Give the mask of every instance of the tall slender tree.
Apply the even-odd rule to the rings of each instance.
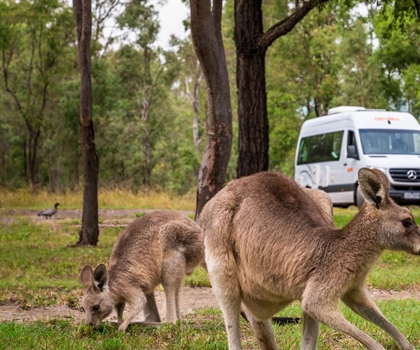
[[[77,32],[78,62],[81,82],[80,99],[80,115],[83,169],[84,188],[83,195],[82,229],[79,238],[78,245],[89,245],[96,246],[98,241],[99,232],[98,219],[98,170],[99,166],[94,137],[94,130],[92,116],[92,94],[91,71],[91,60],[90,45],[92,30],[92,9],[91,0],[73,0],[73,6]]]
[[[142,128],[142,147],[145,163],[145,168],[143,184],[147,194],[149,193],[151,184],[152,164],[152,132],[151,127],[152,109],[156,103],[157,89],[165,69],[165,65],[162,61],[161,57],[163,53],[153,49],[152,46],[156,40],[160,27],[157,18],[158,13],[155,9],[153,5],[150,5],[144,0],[128,2],[123,12],[118,19],[121,28],[128,29],[131,35],[134,35],[135,41],[132,50],[128,46],[126,51],[130,52],[135,55],[135,59],[139,61],[140,65],[134,63],[133,66],[137,68],[137,73],[132,73],[128,79],[133,86],[136,102],[136,118],[139,116],[140,121],[138,126]]]

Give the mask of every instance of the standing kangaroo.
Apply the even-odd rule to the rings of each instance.
[[[161,322],[155,299],[154,290],[161,283],[164,289],[166,297],[166,321],[173,323],[180,319],[179,298],[180,289],[185,275],[192,273],[194,269],[204,258],[204,249],[201,231],[199,225],[184,215],[168,211],[155,211],[135,220],[122,231],[114,245],[110,259],[108,269],[102,263],[93,271],[90,266],[84,266],[81,272],[81,279],[84,291],[82,299],[82,306],[86,315],[86,324],[90,324],[97,328],[102,320],[108,316],[115,306],[117,312],[119,331],[125,331],[129,324],[140,311],[144,310],[145,320],[149,322]],[[126,304],[130,304],[130,310],[125,320],[123,320],[123,312]]]
[[[350,335],[370,349],[377,350],[384,349],[381,345],[346,320],[338,309],[340,299],[355,312],[388,332],[402,349],[414,350],[413,346],[382,314],[370,296],[365,285],[365,279],[375,261],[385,249],[398,250],[420,255],[420,229],[409,210],[396,205],[389,196],[389,184],[385,175],[379,170],[363,168],[358,173],[361,192],[365,199],[365,204],[350,223],[342,229],[336,229],[319,208],[314,196],[287,177],[276,173],[260,173],[232,181],[205,205],[200,217],[204,235],[205,259],[213,289],[223,312],[230,350],[241,349],[239,314],[242,305],[262,349],[277,349],[270,320],[272,316],[294,300],[300,300],[303,313],[303,334],[301,349],[307,350],[316,349],[320,323]]]

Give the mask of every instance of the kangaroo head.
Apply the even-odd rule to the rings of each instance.
[[[393,250],[402,250],[412,254],[420,254],[420,229],[413,216],[407,208],[398,206],[389,196],[390,185],[387,178],[382,171],[375,169],[361,168],[358,173],[360,189],[362,194],[366,201],[361,210],[364,224],[369,225],[369,221],[373,220],[378,223],[375,228],[378,239],[383,248]]]
[[[84,293],[82,300],[82,307],[85,313],[85,323],[91,325],[95,328],[98,328],[100,322],[112,312],[113,308],[113,303],[110,298],[107,291],[108,287],[108,273],[105,265],[101,264],[93,271],[91,267],[88,265],[83,268],[81,272],[81,281],[83,285]]]

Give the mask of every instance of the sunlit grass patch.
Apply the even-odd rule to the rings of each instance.
[[[209,279],[208,274],[202,267],[197,267],[191,275],[185,277],[185,284],[190,286],[193,287],[211,287],[211,284]]]

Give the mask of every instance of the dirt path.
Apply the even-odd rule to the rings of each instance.
[[[22,309],[17,305],[0,305],[0,322],[32,322],[38,320],[61,319],[71,319],[76,322],[80,322],[84,316],[80,310],[70,308],[65,305],[55,305],[51,306],[34,308],[27,310]],[[181,314],[187,314],[198,308],[214,308],[218,307],[217,301],[212,292],[211,288],[198,288],[184,287],[181,292],[180,301]],[[156,300],[160,315],[163,319],[166,312],[165,296],[163,291],[156,290]],[[115,310],[107,319],[115,323],[117,320]],[[143,316],[139,315],[133,321],[142,321]]]
[[[70,308],[64,305],[57,305],[45,307],[34,308],[27,310],[23,310],[17,305],[0,305],[0,322],[23,322],[27,323],[39,320],[62,319],[70,319],[76,322],[80,322],[83,318],[83,313],[79,310]],[[184,315],[193,311],[199,308],[218,308],[218,304],[216,299],[212,292],[211,288],[199,288],[183,287],[180,300],[181,313]],[[370,291],[375,300],[405,299],[414,298],[420,301],[420,290],[416,289],[401,291],[386,291],[374,289]],[[165,296],[163,292],[159,290],[156,293],[156,300],[160,314],[163,319],[166,312],[165,307]],[[114,311],[108,319],[110,322],[116,322],[117,318]],[[139,315],[134,320],[136,323],[142,321],[143,316]]]

